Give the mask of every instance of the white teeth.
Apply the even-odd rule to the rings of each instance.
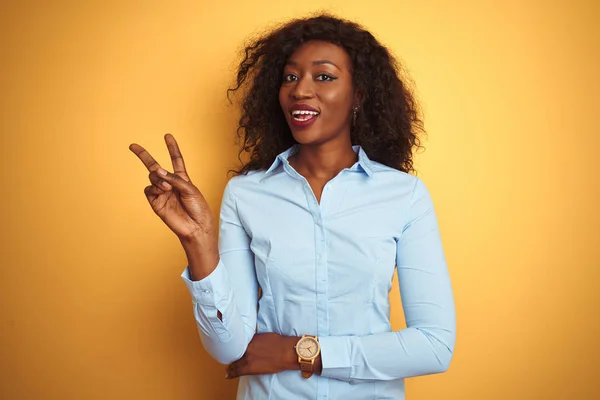
[[[318,115],[319,113],[314,111],[304,110],[295,110],[291,112],[293,116],[302,115]]]

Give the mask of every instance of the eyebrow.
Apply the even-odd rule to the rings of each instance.
[[[324,60],[319,60],[313,61],[312,65],[319,65],[328,64],[332,65],[338,69],[341,70],[341,68],[330,60]],[[290,60],[290,61],[287,62],[287,66],[288,65],[296,66],[298,64],[295,62]]]

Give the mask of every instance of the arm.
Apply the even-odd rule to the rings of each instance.
[[[417,178],[411,202],[408,220],[397,243],[397,253],[396,260],[401,297],[406,320],[407,328],[398,331],[368,336],[320,337],[322,370],[322,376],[352,382],[379,380],[388,380],[444,372],[449,366],[455,344],[455,313],[452,291],[436,217],[431,199],[425,185]]]
[[[226,364],[241,358],[255,332],[257,312],[258,286],[254,266],[254,256],[250,249],[250,240],[239,219],[234,193],[230,181],[225,188],[220,213],[220,227],[218,247],[220,258],[216,257],[213,262],[218,264],[207,277],[198,272],[197,264],[204,262],[198,254],[203,253],[202,248],[185,245],[189,265],[183,273],[182,278],[191,294],[198,331],[204,347],[209,354],[220,363]]]

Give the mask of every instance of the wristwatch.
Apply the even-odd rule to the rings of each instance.
[[[313,368],[315,360],[320,355],[320,345],[316,336],[307,335],[303,335],[298,341],[295,347],[296,352],[298,356],[298,361],[300,365],[300,368],[303,378],[310,378],[313,373]]]

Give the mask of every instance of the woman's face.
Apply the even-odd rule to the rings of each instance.
[[[351,115],[354,99],[354,92],[351,73],[351,61],[345,50],[338,46],[328,42],[320,41],[309,41],[297,49],[290,57],[284,69],[283,80],[279,94],[279,100],[283,111],[294,138],[299,144],[320,144],[347,136],[349,139],[351,124]]]

